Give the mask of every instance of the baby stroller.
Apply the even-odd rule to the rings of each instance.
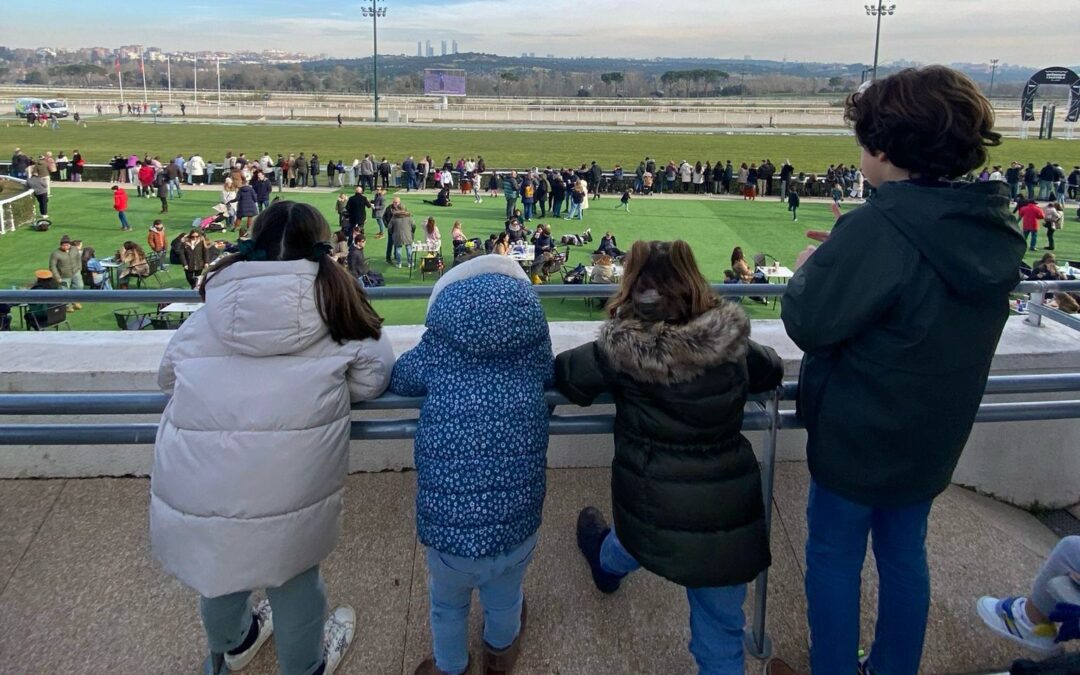
[[[206,217],[194,219],[192,223],[192,229],[198,228],[203,231],[216,232],[221,232],[225,230],[226,226],[226,219],[227,207],[220,203],[213,206],[214,213]]]

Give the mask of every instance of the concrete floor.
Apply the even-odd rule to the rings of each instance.
[[[148,553],[147,510],[148,482],[144,479],[0,480],[0,672],[10,675],[29,673],[198,673],[205,646],[192,593],[161,572]],[[530,605],[529,630],[517,672],[523,675],[636,673],[661,674],[695,672],[686,645],[689,635],[683,590],[646,572],[637,573],[615,596],[603,597],[595,590],[574,546],[573,526],[578,509],[590,503],[607,507],[609,494],[607,469],[552,470],[538,552],[525,582]],[[323,568],[332,603],[351,603],[358,612],[357,641],[339,673],[408,675],[430,648],[425,562],[414,536],[414,473],[381,473],[350,476],[344,537]],[[1031,515],[954,487],[938,500],[930,521],[929,546],[933,583],[933,601],[922,672],[939,674],[999,669],[1027,654],[985,631],[973,611],[975,599],[985,593],[1023,593],[1056,538]],[[778,465],[768,625],[777,653],[805,670],[807,663],[807,629],[802,585],[808,480],[805,463]],[[864,577],[863,644],[870,645],[877,587],[870,560]],[[272,649],[265,649],[246,672],[276,673]],[[473,634],[474,656],[479,652],[479,612],[474,606]],[[749,659],[746,673],[760,673],[761,663]]]

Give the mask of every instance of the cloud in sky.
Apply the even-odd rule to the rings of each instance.
[[[460,50],[515,55],[525,52],[563,56],[606,56],[651,58],[660,56],[751,57],[808,61],[867,62],[873,59],[874,20],[866,15],[862,1],[810,0],[759,0],[749,3],[726,0],[588,0],[380,0],[389,10],[379,30],[380,53],[416,54],[416,42],[431,40],[438,52],[441,40],[458,40]],[[170,50],[278,48],[343,57],[367,56],[372,51],[370,21],[360,17],[361,0],[340,0],[328,12],[320,3],[270,0],[249,4],[196,0],[135,5],[125,0],[74,2],[70,0],[37,0],[8,6],[0,37],[0,44],[13,47],[154,45]],[[1036,13],[1006,0],[893,0],[897,12],[883,21],[881,59],[932,62],[981,62],[994,58],[1032,66],[1067,65],[1076,61],[1077,0],[1042,0]]]

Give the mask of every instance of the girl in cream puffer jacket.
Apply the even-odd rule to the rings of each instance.
[[[258,649],[271,629],[265,607],[251,618],[249,591],[265,587],[276,614],[297,633],[277,638],[282,673],[312,673],[323,659],[324,592],[316,568],[335,546],[341,530],[344,485],[348,464],[351,402],[377,398],[388,385],[395,355],[380,327],[381,322],[354,281],[329,255],[329,225],[312,206],[280,201],[258,217],[251,240],[242,243],[240,252],[220,262],[201,285],[206,305],[181,326],[168,345],[159,373],[159,384],[171,397],[158,430],[151,488],[150,524],[153,553],[166,570],[202,595],[201,608],[213,657],[236,669],[236,650]],[[326,654],[325,673],[332,672],[334,654]]]

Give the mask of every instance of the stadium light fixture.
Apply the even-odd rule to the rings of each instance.
[[[880,44],[881,22],[882,17],[886,15],[891,16],[896,12],[896,5],[892,4],[886,5],[884,0],[878,0],[877,5],[865,5],[866,15],[876,17],[876,33],[873,71],[872,80],[876,80],[877,76],[879,48]]]
[[[385,18],[388,8],[379,6],[380,0],[365,0],[365,4],[361,8],[362,17],[371,19],[373,28],[373,85],[374,119],[377,124],[379,120],[378,72],[377,67],[378,52],[377,54],[377,26],[378,18]]]

